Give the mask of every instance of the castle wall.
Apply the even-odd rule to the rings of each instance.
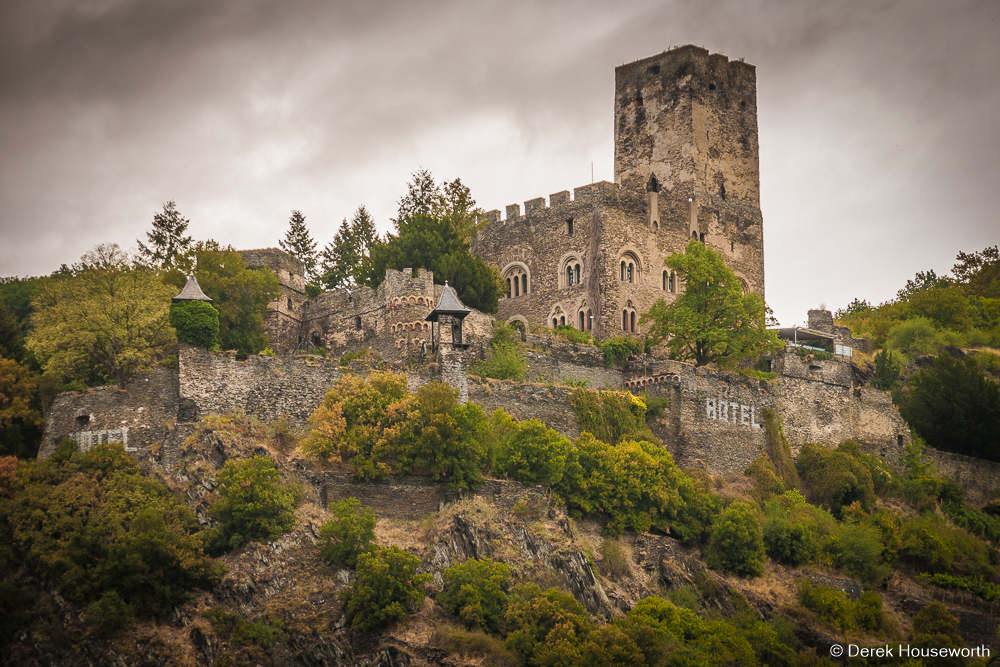
[[[304,265],[301,260],[277,248],[266,248],[239,251],[248,268],[256,270],[268,269],[273,272],[278,279],[280,292],[279,298],[269,303],[267,311],[264,316],[264,327],[274,351],[279,354],[288,354],[297,346],[301,339],[301,320],[307,299],[305,288]]]

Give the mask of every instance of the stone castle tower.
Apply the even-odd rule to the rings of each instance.
[[[671,301],[683,287],[665,267],[662,259],[695,238],[719,252],[747,289],[764,296],[763,232],[760,199],[755,67],[694,46],[685,46],[616,68],[615,115],[615,182],[594,184],[550,195],[548,204],[539,198],[508,206],[503,220],[498,210],[488,213],[488,225],[473,241],[473,250],[500,269],[509,293],[500,305],[498,316],[506,321],[518,320],[550,326],[564,324],[591,331],[599,340],[620,334],[642,336],[637,318],[661,298]]]

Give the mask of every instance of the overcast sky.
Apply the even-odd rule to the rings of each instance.
[[[1000,242],[1000,1],[754,0],[687,2],[452,2],[129,0],[1,0],[0,5],[0,275],[46,275],[102,241],[134,247],[166,200],[175,200],[193,235],[245,248],[275,246],[293,209],[300,209],[320,246],[330,240],[341,220],[364,203],[385,231],[412,172],[422,165],[440,180],[460,177],[487,211],[588,183],[613,179],[613,68],[688,42],[757,65],[767,299],[784,326],[804,321],[807,308],[844,306],[855,297],[886,301],[918,270],[948,271],[958,250],[974,251]]]

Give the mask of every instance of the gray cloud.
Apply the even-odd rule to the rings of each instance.
[[[48,273],[102,240],[133,245],[165,200],[176,199],[194,234],[246,247],[275,245],[292,209],[302,209],[321,244],[360,203],[369,206],[385,229],[411,171],[424,165],[441,178],[462,177],[482,205],[495,208],[587,183],[612,177],[613,67],[684,43],[695,43],[757,65],[768,299],[784,323],[802,320],[808,307],[845,305],[852,297],[886,300],[918,269],[948,270],[958,250],[975,250],[997,242],[998,222],[991,196],[1000,183],[997,73],[1000,51],[996,2],[776,2],[482,2],[299,2],[160,0],[34,1],[4,3],[0,16],[0,275]]]

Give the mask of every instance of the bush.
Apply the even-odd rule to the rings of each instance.
[[[582,344],[595,345],[594,340],[590,333],[585,331],[581,331],[570,325],[559,325],[549,330],[554,337],[566,340],[578,344]]]
[[[120,627],[130,622],[133,617],[133,609],[114,591],[108,591],[103,594],[100,600],[89,605],[86,616],[86,621],[91,624],[97,625],[103,634],[111,634]]]
[[[752,462],[744,474],[753,479],[756,483],[753,494],[756,501],[761,504],[774,497],[783,494],[786,490],[783,482],[778,476],[770,459],[766,457],[759,457]]]
[[[354,497],[331,504],[329,508],[336,517],[322,526],[319,533],[322,543],[319,548],[320,556],[331,563],[354,568],[356,564],[358,556],[371,550],[375,539],[376,514],[370,507],[362,508],[359,501]]]
[[[597,391],[578,389],[570,392],[569,401],[582,431],[590,433],[600,440],[609,444],[616,444],[624,439],[643,440],[659,444],[659,440],[652,434],[646,422],[647,406],[640,398],[626,391]]]
[[[842,508],[859,500],[864,511],[870,511],[875,501],[874,485],[868,468],[846,451],[831,451],[819,445],[808,443],[801,448],[797,463],[798,471],[807,497],[812,503],[825,505],[839,519],[842,515]]]
[[[218,311],[206,301],[188,300],[171,303],[169,311],[169,322],[176,330],[178,340],[201,347],[210,349],[216,346],[219,329],[219,318]]]
[[[279,484],[280,474],[273,461],[268,457],[255,456],[251,459],[237,460],[229,459],[216,477],[221,498],[212,507],[212,511],[220,520],[222,532],[220,536],[229,548],[236,548],[247,542],[273,539],[292,529],[296,521],[294,513],[296,494],[288,485]]]
[[[903,368],[903,363],[897,357],[898,355],[892,351],[887,349],[883,349],[876,354],[874,358],[874,375],[871,382],[873,387],[882,391],[893,391],[899,384],[899,378]]]
[[[908,357],[912,358],[936,353],[939,348],[945,344],[944,338],[929,319],[920,317],[901,322],[892,328],[886,344],[891,350],[897,350]]]
[[[887,623],[881,598],[877,593],[870,591],[864,592],[857,601],[850,600],[846,593],[823,586],[815,586],[807,579],[802,579],[797,583],[799,600],[803,607],[812,611],[823,621],[841,631],[850,631],[858,629],[872,631],[883,629]]]
[[[868,585],[876,584],[890,573],[890,569],[884,562],[882,537],[877,530],[865,526],[845,524],[840,527],[835,535],[835,542],[828,548],[834,552],[834,565],[844,570]]]
[[[763,574],[763,562],[766,555],[760,525],[753,506],[743,501],[735,501],[722,513],[714,527],[707,550],[706,563],[713,569],[748,577],[755,577]]]
[[[945,574],[977,576],[992,575],[994,569],[990,566],[992,549],[984,542],[962,529],[949,525],[940,515],[928,512],[903,523],[901,532],[900,560],[918,571]]]
[[[607,538],[602,541],[600,550],[603,568],[606,574],[612,578],[615,579],[631,575],[631,570],[626,549],[617,538]]]
[[[767,521],[764,526],[763,537],[766,552],[769,557],[786,565],[795,566],[812,561],[817,557],[819,550],[819,543],[815,533],[802,523],[794,523],[783,517],[778,517]]]
[[[505,622],[512,629],[506,641],[507,648],[517,653],[528,665],[549,664],[581,664],[579,643],[589,634],[592,626],[585,608],[573,597],[554,588],[542,592],[536,584],[524,584],[515,588],[505,615]]]
[[[449,626],[438,626],[431,635],[428,644],[462,657],[473,657],[482,658],[484,663],[496,667],[521,667],[521,662],[518,655],[506,648],[503,640],[478,631],[469,631]]]
[[[508,601],[506,590],[510,576],[509,567],[503,563],[496,563],[491,559],[478,560],[471,558],[461,564],[444,570],[444,589],[437,598],[447,611],[460,619],[467,628],[484,630],[492,632],[497,631]]]
[[[532,419],[519,424],[512,421],[506,422],[503,416],[494,414],[494,422],[503,432],[497,443],[495,452],[496,470],[501,471],[512,478],[526,484],[544,484],[549,485],[558,483],[563,475],[566,457],[572,445],[571,441],[545,426],[542,422]]]
[[[384,549],[376,549],[370,552],[360,554],[357,561],[357,576],[352,585],[343,595],[348,620],[357,630],[366,631],[384,627],[403,618],[408,611],[415,611],[422,603],[425,596],[422,586],[432,578],[430,574],[415,574],[421,563],[419,558],[394,546]]]
[[[527,360],[524,353],[520,334],[514,326],[503,324],[495,324],[495,331],[491,343],[491,350],[489,358],[477,364],[470,369],[471,374],[494,379],[523,381],[527,366]]]
[[[617,336],[596,344],[602,352],[606,365],[610,367],[615,364],[624,362],[629,356],[633,356],[643,352],[644,348],[643,342],[633,338],[621,336]]]
[[[205,611],[202,615],[211,622],[213,629],[218,636],[226,640],[231,640],[243,646],[257,645],[268,650],[277,642],[287,640],[288,636],[284,629],[284,622],[270,615],[266,618],[251,622],[246,621],[237,615],[226,611],[221,607],[216,606]]]

